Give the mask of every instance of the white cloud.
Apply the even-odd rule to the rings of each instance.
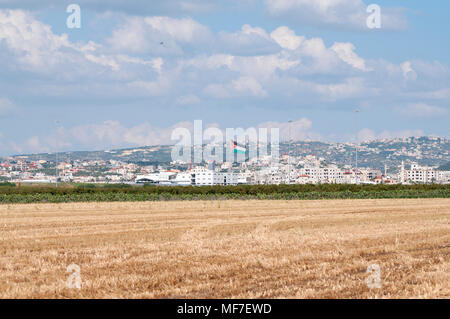
[[[268,54],[278,52],[280,48],[277,42],[274,41],[264,29],[257,27],[253,27],[245,23],[239,31],[233,33],[227,32],[219,32],[217,39],[214,44],[215,48],[215,51],[230,53],[238,55],[257,55]]]
[[[408,92],[404,94],[407,98],[408,97],[416,99],[426,99],[441,100],[450,99],[450,88],[446,88],[448,89],[441,89],[429,91],[428,92],[422,91],[417,92],[417,91],[412,92]]]
[[[143,81],[139,80],[137,81],[129,82],[126,87],[128,92],[134,95],[143,96],[164,96],[170,91],[171,85],[170,79],[166,77],[160,77],[154,81]]]
[[[86,81],[99,74],[103,80],[109,76],[117,79],[118,71],[122,71],[119,77],[128,76],[126,70],[138,63],[149,67],[160,73],[163,62],[162,58],[157,57],[147,61],[143,59],[120,54],[110,54],[106,48],[99,44],[92,41],[74,43],[70,42],[66,34],[58,35],[53,32],[50,26],[38,21],[31,13],[20,10],[0,10],[0,45],[4,43],[10,58],[9,63],[15,66],[12,70],[19,69],[42,75],[51,75],[54,80],[72,81],[76,79]],[[105,73],[105,71],[112,71],[112,73]]]
[[[417,129],[395,131],[385,130],[379,133],[375,133],[372,129],[364,128],[358,132],[358,141],[361,142],[377,140],[384,139],[401,138],[414,137],[419,137],[425,135],[423,130]]]
[[[367,7],[362,0],[265,0],[265,5],[270,15],[284,19],[288,19],[295,23],[306,25],[323,26],[346,29],[354,29],[370,31],[366,24],[366,20],[369,15],[366,11]],[[407,28],[407,22],[402,9],[381,7],[381,28],[388,30],[400,30]]]
[[[272,34],[281,45],[289,49],[283,52],[284,59],[288,58],[291,60],[295,60],[298,65],[297,70],[304,74],[309,74],[332,73],[341,72],[343,65],[347,66],[349,64],[343,63],[343,60],[339,58],[335,51],[330,48],[327,48],[323,40],[323,39],[317,37],[308,39],[296,36],[293,31],[283,26],[282,33],[285,35],[281,36],[280,27]]]
[[[370,71],[366,67],[364,59],[360,58],[354,51],[355,50],[355,46],[351,43],[334,43],[334,44],[331,48],[332,50],[336,52],[340,59],[356,68],[361,70],[364,71]]]
[[[376,135],[374,131],[370,129],[366,128],[364,128],[357,133],[358,140],[359,142],[364,141],[371,141],[376,139]]]
[[[52,32],[51,27],[40,22],[34,19],[32,15],[20,10],[0,10],[0,42],[4,40],[7,46],[18,58],[22,64],[31,69],[42,69],[59,63],[64,57],[60,51],[61,47],[70,49],[72,47],[68,40],[67,35],[64,34],[60,36],[56,35]]]
[[[232,82],[232,87],[236,92],[243,93],[249,92],[253,95],[259,97],[263,97],[267,95],[267,93],[262,87],[260,83],[256,80],[250,77],[240,77]]]
[[[153,29],[158,31],[164,34],[167,34],[177,41],[189,43],[190,42],[198,42],[205,38],[209,37],[211,35],[209,29],[194,20],[190,18],[175,19],[168,17],[146,17],[144,19],[145,23]]]
[[[394,110],[406,116],[411,117],[436,117],[448,114],[448,110],[442,107],[434,106],[423,103],[412,103],[408,105],[403,107],[396,107]]]
[[[246,76],[255,78],[261,81],[268,81],[271,79],[273,79],[277,72],[282,72],[287,71],[298,65],[301,62],[297,59],[291,58],[280,53],[271,55],[248,57],[236,57],[233,61],[233,63],[230,69],[236,72],[238,72]]]
[[[233,80],[228,84],[211,84],[207,86],[204,90],[205,93],[213,97],[218,98],[229,98],[243,96],[266,97],[267,93],[263,88],[261,84],[255,79],[251,77],[244,76]]]
[[[25,142],[26,149],[30,151],[31,152],[43,152],[48,151],[48,148],[42,146],[40,140],[38,136],[34,136],[30,138]]]
[[[327,100],[331,101],[335,101],[341,99],[351,98],[365,95],[372,92],[365,87],[364,79],[360,78],[347,78],[344,82],[333,84],[314,84],[313,88],[323,96]]]
[[[244,103],[276,103],[276,107],[293,106],[298,107],[325,106],[345,109],[366,102],[371,105],[394,102],[405,107],[395,109],[402,114],[420,116],[435,116],[447,114],[443,108],[434,105],[448,106],[450,70],[447,66],[436,61],[431,62],[412,60],[397,64],[382,60],[365,59],[357,54],[358,48],[351,42],[337,42],[328,47],[321,37],[307,38],[282,25],[270,31],[256,26],[244,25],[233,32],[213,32],[192,18],[146,17],[126,17],[119,24],[108,40],[71,42],[65,35],[56,35],[49,26],[37,20],[32,14],[18,10],[0,10],[0,37],[1,55],[8,60],[0,65],[6,79],[16,77],[22,80],[24,85],[14,91],[16,95],[72,98],[130,98],[134,101],[152,97],[156,102],[151,104],[172,106],[201,104],[210,101],[233,98],[237,109]],[[132,136],[141,136],[138,140],[148,140],[147,135],[135,127]],[[6,80],[2,84],[5,95],[10,86]],[[125,136],[129,129],[116,127]],[[0,112],[4,112],[6,103],[0,104]],[[39,142],[44,145],[49,143],[40,137]],[[15,100],[15,95],[8,92],[8,96]],[[330,8],[322,2],[324,8]]]
[[[344,99],[379,95],[383,91],[393,97],[410,95],[418,89],[407,91],[410,80],[398,87],[398,77],[423,80],[426,85],[422,96],[446,96],[445,81],[429,81],[436,76],[448,80],[448,68],[438,63],[428,64],[417,61],[406,61],[400,66],[378,61],[367,61],[357,55],[355,44],[338,42],[327,48],[322,38],[307,38],[282,25],[271,32],[255,26],[244,25],[237,32],[219,32],[215,35],[206,27],[190,18],[177,19],[166,17],[125,17],[104,45],[90,41],[86,43],[71,43],[65,35],[55,35],[48,26],[34,19],[33,15],[20,11],[0,11],[1,14],[14,22],[0,23],[0,28],[8,29],[15,22],[14,32],[0,33],[9,48],[16,57],[17,67],[26,69],[34,75],[39,74],[55,77],[56,82],[40,81],[41,85],[29,85],[24,88],[33,94],[68,97],[72,95],[95,96],[145,96],[166,97],[172,105],[183,103],[178,97],[194,95],[202,101],[202,95],[217,98],[245,97],[250,98],[294,97],[300,95],[304,104],[319,101],[330,103]],[[222,37],[229,38],[228,43],[222,43],[223,51],[236,53],[213,53],[218,48],[217,41]],[[39,39],[25,44],[20,43],[22,38]],[[276,52],[268,53],[274,48],[278,48]],[[272,48],[264,53],[265,48]],[[39,59],[46,60],[41,64]],[[255,49],[252,55],[253,44]]]
[[[134,126],[128,127],[115,120],[109,120],[104,122],[77,126],[70,128],[59,127],[51,135],[42,137],[38,136],[33,136],[26,140],[23,145],[15,145],[14,148],[18,153],[27,153],[31,152],[36,153],[75,148],[87,150],[96,150],[126,147],[154,145],[172,145],[178,141],[171,140],[171,135],[173,130],[180,127],[187,128],[192,134],[193,130],[193,122],[180,122],[168,127],[155,127],[146,122]],[[319,135],[311,131],[312,123],[308,118],[301,118],[290,123],[291,138],[295,140],[306,139],[319,139]],[[256,128],[267,128],[270,133],[270,128],[280,128],[280,140],[288,140],[289,134],[289,124],[286,122],[280,122],[273,121],[260,123]],[[203,123],[204,129],[211,127],[216,127],[220,129],[218,123]]]
[[[119,65],[114,58],[110,57],[104,55],[96,56],[92,54],[85,54],[85,58],[90,61],[97,64],[111,68],[113,71],[117,71],[121,68],[120,67]]]
[[[219,54],[224,53],[229,53],[237,55],[258,55],[278,52],[280,48],[278,44],[269,35],[264,29],[244,24],[241,29],[235,32],[219,31],[214,37],[209,28],[190,18],[183,18],[179,19],[168,17],[134,17],[136,16],[123,19],[119,26],[105,42],[116,51],[143,54],[180,56],[188,54],[192,51],[196,51],[200,47]]]
[[[128,55],[118,55],[117,58],[118,61],[127,63],[138,64],[152,67],[160,74],[161,74],[163,65],[164,64],[164,60],[160,57],[149,60],[144,60],[139,58],[127,56]]]
[[[169,17],[127,17],[118,29],[114,30],[111,37],[105,42],[115,50],[123,52],[143,53],[157,55],[179,55],[183,54],[183,45],[204,43],[211,40],[211,33],[208,28],[190,18],[177,19]]]
[[[298,140],[313,139],[317,140],[321,137],[318,134],[311,131],[312,123],[309,119],[305,118],[300,118],[299,120],[293,121],[289,124],[288,122],[277,122],[275,121],[265,122],[258,125],[257,128],[267,128],[269,132],[271,128],[278,128],[279,132],[280,140],[284,141],[288,141],[290,136],[291,140]]]
[[[227,54],[213,54],[209,56],[201,55],[193,58],[180,61],[181,66],[186,68],[193,67],[202,69],[206,69],[215,70],[223,68],[231,69],[233,65],[235,58],[233,55]]]
[[[411,130],[391,131],[387,130],[383,131],[377,135],[377,139],[386,139],[399,138],[412,137],[416,137],[425,136],[424,131],[420,129],[415,129],[417,130]]]
[[[301,36],[297,36],[294,31],[285,26],[283,26],[274,30],[270,35],[281,47],[285,49],[294,50],[298,48],[305,39],[305,37]]]
[[[181,97],[177,98],[177,103],[181,105],[185,105],[196,104],[200,103],[200,100],[196,95],[192,94],[188,94],[190,95],[179,96]]]
[[[176,127],[183,127],[190,128],[193,123],[185,122],[181,122],[167,128],[163,128],[155,127],[146,122],[130,127],[126,127],[118,121],[110,120],[98,123],[76,126],[69,129],[61,128],[57,130],[50,135],[42,139],[46,142],[42,144],[36,144],[39,140],[34,137],[26,142],[24,150],[31,150],[31,142],[36,146],[41,146],[40,150],[33,149],[33,152],[40,152],[44,151],[64,148],[69,149],[74,147],[91,150],[96,149],[112,148],[166,144],[170,144],[175,143],[170,139],[172,130]]]
[[[85,9],[94,10],[98,12],[111,12],[109,11],[122,12],[137,15],[159,14],[200,13],[207,12],[213,10],[217,7],[217,4],[209,0],[173,0],[155,1],[129,0],[125,1],[121,0],[108,0],[106,4],[104,0],[77,0],[76,3],[80,5],[81,8]],[[26,7],[32,9],[60,8],[61,6],[65,8],[68,4],[59,0],[42,0],[38,1],[32,0],[0,0],[0,7],[13,8],[21,8]]]
[[[417,78],[417,74],[413,69],[410,61],[406,61],[400,65],[402,71],[403,77],[407,80],[416,80]]]

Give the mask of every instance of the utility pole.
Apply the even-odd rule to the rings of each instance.
[[[56,158],[55,173],[55,185],[57,189],[58,186],[58,154],[56,150],[55,154]]]
[[[356,159],[355,157],[356,169],[355,173],[356,179],[356,184],[359,184],[358,175],[358,115],[359,111],[357,108],[355,111],[355,122],[356,130],[355,141],[356,139],[355,148],[355,153]]]
[[[288,182],[290,185],[291,181],[291,170],[290,157],[291,139],[291,126],[292,120],[289,120],[288,123],[289,134],[288,149]]]
[[[55,155],[56,159],[55,172],[55,185],[57,189],[58,186],[58,155],[57,144],[56,146]],[[59,121],[59,120],[57,120],[56,119],[55,124],[57,127],[60,122]]]

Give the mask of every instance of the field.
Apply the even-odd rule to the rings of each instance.
[[[372,199],[350,200],[289,200],[267,201],[261,200],[189,201],[17,204],[0,204],[0,298],[240,298],[450,298],[450,198],[439,199]],[[81,289],[67,287],[66,281],[72,273],[66,270],[71,263],[80,266]],[[380,274],[366,272],[370,265],[375,271],[379,265]]]

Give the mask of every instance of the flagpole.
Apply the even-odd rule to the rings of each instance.
[[[358,115],[359,111],[357,108],[355,111],[355,122],[356,130],[355,141],[356,139],[355,148],[356,157],[355,160],[356,165],[356,170],[355,174],[356,178],[355,180],[356,184],[359,184],[358,175]]]
[[[288,184],[292,183],[291,182],[291,170],[290,157],[291,139],[291,126],[292,120],[289,120],[288,123],[289,134],[288,149]]]
[[[58,149],[56,148],[55,156],[56,158],[55,175],[55,186],[57,189],[58,185]],[[59,122],[59,120],[56,120],[55,123],[56,126],[58,126]],[[56,146],[57,148],[57,145]]]

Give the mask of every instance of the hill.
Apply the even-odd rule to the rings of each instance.
[[[450,157],[450,140],[442,137],[410,137],[406,138],[387,139],[361,142],[358,147],[358,166],[363,167],[369,167],[383,169],[385,164],[391,170],[397,170],[402,161],[406,163],[417,162],[422,165],[441,166],[441,169],[449,169]],[[86,151],[64,152],[58,153],[59,161],[90,160],[114,160],[142,165],[163,164],[170,164],[172,145],[156,145],[122,149],[97,151]],[[348,165],[354,165],[355,159],[355,143],[336,143],[316,141],[296,141],[291,143],[290,151],[292,156],[300,156],[313,155],[324,158],[325,161],[343,166]],[[46,160],[47,161],[55,161],[55,153],[44,153],[38,154],[17,155],[7,158],[11,160],[22,158],[28,161]],[[289,143],[280,143],[280,154],[287,154]]]

